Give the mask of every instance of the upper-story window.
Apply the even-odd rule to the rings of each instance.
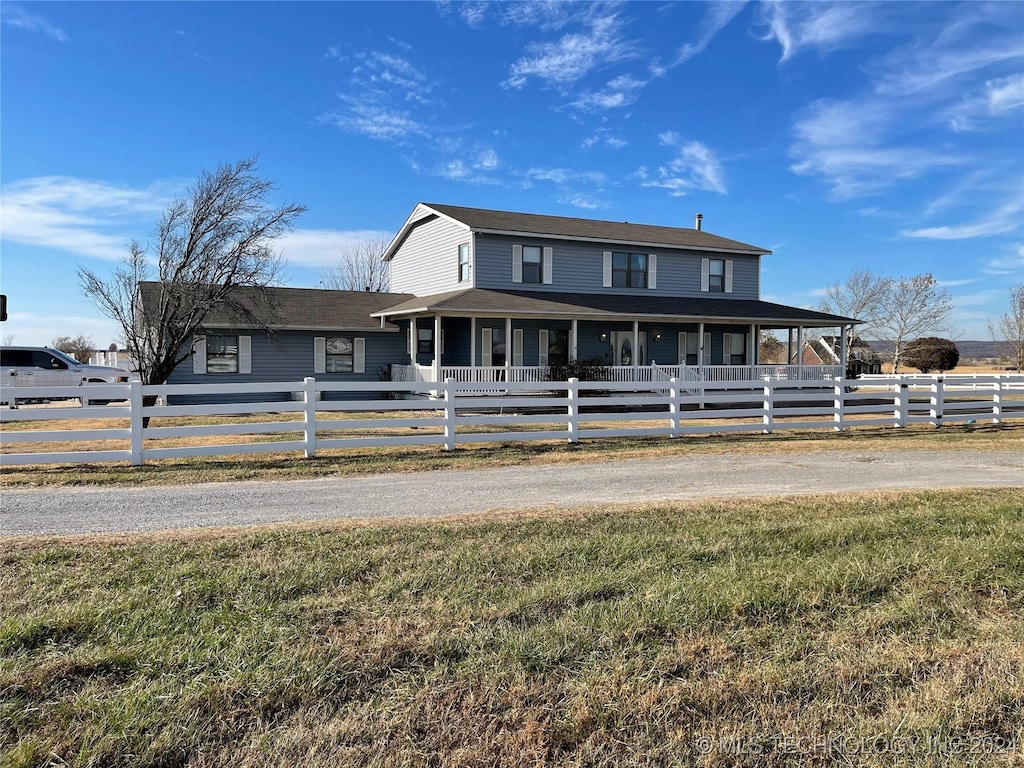
[[[733,260],[723,259],[703,258],[701,264],[701,291],[706,292],[732,293],[733,271]]]
[[[552,284],[553,271],[553,248],[537,246],[515,244],[512,248],[512,283]]]
[[[725,292],[725,260],[719,259],[711,259],[709,263],[709,292]]]
[[[522,283],[542,283],[542,249],[538,246],[523,246],[522,253]]]
[[[458,279],[460,283],[469,281],[470,277],[470,249],[468,243],[458,245]]]
[[[648,284],[648,259],[647,254],[635,253],[621,253],[617,252],[612,254],[612,287],[646,288]]]

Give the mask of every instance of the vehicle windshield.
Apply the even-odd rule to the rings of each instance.
[[[51,349],[50,351],[54,356],[59,358],[72,365],[78,366],[83,364],[72,356],[59,350]]]

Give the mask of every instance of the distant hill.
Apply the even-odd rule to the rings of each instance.
[[[967,340],[954,340],[962,360],[983,360],[996,359],[1000,357],[1000,343],[991,341]],[[883,341],[868,341],[872,348],[883,357],[891,356],[894,350],[894,346],[891,342]]]

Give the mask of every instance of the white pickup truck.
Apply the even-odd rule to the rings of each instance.
[[[120,368],[83,364],[59,350],[44,347],[0,346],[0,404],[15,404],[15,399],[22,401],[16,390],[24,387],[65,386],[79,386],[91,384],[105,384],[124,383],[139,379],[137,375]],[[46,399],[35,396],[32,400]]]

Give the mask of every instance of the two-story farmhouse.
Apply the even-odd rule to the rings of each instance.
[[[540,380],[551,366],[577,361],[601,362],[616,380],[650,381],[671,375],[692,380],[760,379],[765,376],[826,379],[843,375],[846,349],[833,365],[804,366],[798,357],[795,365],[757,365],[759,331],[782,331],[792,350],[802,348],[806,329],[838,329],[841,340],[855,319],[761,301],[760,262],[770,251],[702,231],[699,217],[693,229],[529,214],[418,203],[382,256],[390,266],[391,294],[275,288],[277,311],[271,332],[233,327],[230,318],[209,318],[205,337],[197,337],[190,371],[180,366],[170,383],[210,381],[212,375],[235,381],[291,381],[308,375],[339,380],[376,380],[385,365],[396,379],[437,381],[452,377],[459,381]]]

